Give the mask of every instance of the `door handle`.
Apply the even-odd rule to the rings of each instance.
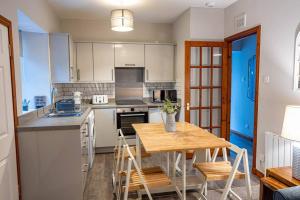
[[[147,68],[146,73],[146,77],[147,75],[146,79],[149,80],[149,70]]]
[[[113,125],[115,125],[115,117],[116,119],[115,114],[115,109],[113,112]]]
[[[186,106],[186,110],[189,111],[190,109],[190,103],[187,103]]]
[[[112,69],[112,81],[114,81],[114,69]]]

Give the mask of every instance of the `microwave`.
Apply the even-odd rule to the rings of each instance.
[[[177,90],[153,90],[152,95],[152,102],[157,103],[161,103],[165,101],[167,99],[168,99],[173,103],[177,103]]]

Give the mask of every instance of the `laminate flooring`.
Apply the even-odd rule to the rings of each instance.
[[[113,159],[113,154],[96,154],[94,162],[93,167],[89,173],[85,190],[84,195],[84,200],[111,200],[115,199],[113,193],[112,181]],[[208,184],[208,199],[215,200],[220,199],[221,195],[220,189],[223,189],[226,183],[222,181],[220,182],[214,182]],[[160,155],[153,155],[151,158],[143,159],[143,167],[151,166],[161,164],[161,162],[164,167],[166,163],[164,157]],[[246,195],[246,191],[244,187],[244,181],[234,181],[233,190],[243,198],[241,199],[245,199]],[[170,193],[157,194],[153,195],[155,200],[175,200],[179,199],[175,191]],[[259,180],[256,176],[252,175],[251,178],[252,190],[254,199],[258,199],[259,193]],[[198,196],[197,191],[187,191],[187,200],[196,200]],[[187,175],[197,175],[198,172],[191,167],[190,161],[189,160],[187,166],[188,170]],[[130,197],[136,197],[136,194],[130,194]],[[148,198],[144,194],[143,200]],[[197,177],[194,178],[197,180]]]

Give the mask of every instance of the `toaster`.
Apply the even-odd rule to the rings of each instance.
[[[92,104],[107,104],[108,102],[108,96],[106,95],[93,95],[92,102]]]

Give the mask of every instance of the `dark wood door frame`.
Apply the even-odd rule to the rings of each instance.
[[[9,49],[10,61],[10,70],[11,80],[13,107],[14,124],[15,138],[16,156],[17,166],[18,186],[19,196],[19,200],[21,200],[21,189],[20,170],[19,152],[18,143],[17,128],[18,124],[17,105],[16,87],[15,72],[14,58],[13,41],[13,34],[12,25],[11,21],[1,15],[0,16],[0,24],[8,28]]]
[[[256,168],[256,161],[257,139],[257,132],[258,112],[258,108],[259,86],[259,80],[260,58],[260,53],[261,31],[261,27],[260,25],[245,31],[236,34],[226,38],[225,39],[226,46],[228,47],[228,56],[227,63],[228,61],[227,80],[227,85],[228,83],[227,92],[227,100],[226,98],[227,106],[227,122],[226,131],[222,134],[225,134],[222,136],[228,140],[230,139],[230,122],[231,100],[231,91],[232,59],[232,43],[237,40],[256,34],[257,35],[256,52],[256,75],[255,96],[254,127],[254,131],[253,136],[254,134],[253,143],[253,154],[252,173],[258,176],[262,176],[263,174],[259,171]]]

